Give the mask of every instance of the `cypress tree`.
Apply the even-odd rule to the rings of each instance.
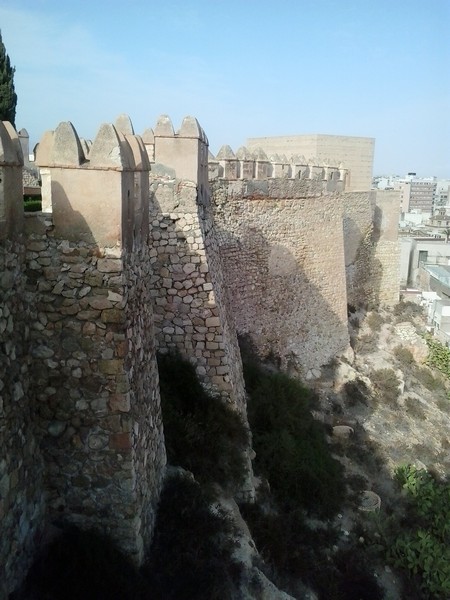
[[[0,32],[0,120],[9,121],[15,128],[15,121],[17,98],[14,86],[14,78],[15,68],[11,67],[10,60],[2,40],[1,31]]]

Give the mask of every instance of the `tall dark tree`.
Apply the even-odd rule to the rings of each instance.
[[[0,34],[0,120],[9,121],[15,128],[15,121],[17,98],[14,86],[14,78],[15,68],[11,67],[10,60],[2,40],[1,31]]]

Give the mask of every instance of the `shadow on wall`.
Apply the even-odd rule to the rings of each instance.
[[[310,278],[302,265],[314,261],[315,249],[300,247],[301,256],[297,256],[283,244],[270,242],[261,228],[246,226],[240,227],[239,235],[219,230],[220,252],[224,266],[227,287],[231,297],[231,303],[239,335],[249,336],[262,357],[275,356],[283,370],[293,375],[301,375],[308,378],[320,373],[320,367],[330,362],[337,355],[344,353],[349,348],[349,337],[347,328],[344,271],[335,274],[333,264],[322,263],[316,267],[323,270],[324,289],[320,289]],[[337,303],[333,304],[324,298],[324,291],[330,296],[335,295]]]
[[[52,181],[53,214],[30,213],[26,218],[30,257],[27,272],[29,292],[35,296],[35,312],[32,316],[31,345],[35,420],[45,465],[45,484],[50,520],[59,524],[73,523],[84,528],[93,528],[111,536],[127,554],[139,558],[143,545],[149,543],[165,463],[150,293],[150,273],[147,238],[148,226],[142,222],[142,232],[130,226],[134,195],[121,192],[111,199],[111,207],[88,203],[97,196],[78,193],[73,196],[84,211],[75,210],[65,191],[71,178],[76,182],[77,173],[84,183],[95,175],[95,170],[68,169],[67,180],[59,173],[62,183]],[[133,173],[126,174],[132,190]],[[131,343],[126,335],[131,330],[133,334]],[[134,252],[121,251],[132,247]]]
[[[383,266],[380,260],[376,257],[377,245],[380,241],[381,233],[380,227],[376,224],[380,221],[374,219],[374,223],[363,235],[360,229],[353,219],[349,218],[346,221],[346,237],[351,235],[355,241],[359,240],[353,261],[347,265],[347,273],[349,304],[371,310],[380,305],[380,294],[383,278]],[[379,207],[375,207],[375,211],[380,211]]]
[[[215,393],[220,392],[246,419],[245,392],[241,360],[234,321],[223,279],[223,272],[210,207],[209,191],[202,185],[194,185],[191,181],[176,179],[173,172],[165,178],[156,170],[151,182],[150,219],[152,223],[150,234],[150,243],[152,247],[152,286],[154,297],[155,329],[160,351],[176,350],[193,363],[201,381]]]

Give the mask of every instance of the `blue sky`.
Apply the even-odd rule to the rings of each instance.
[[[112,122],[122,111],[130,114],[137,134],[154,125],[159,114],[169,114],[176,129],[185,115],[195,115],[207,134],[213,154],[226,142],[235,150],[251,136],[315,133],[375,137],[376,141],[374,174],[417,172],[419,176],[450,177],[450,0],[199,0],[129,1],[77,0],[0,0],[0,26],[7,51],[16,70],[15,83],[18,100],[16,126],[27,129],[34,144],[46,129],[54,129],[60,121],[71,120],[82,137],[93,138],[101,122]]]

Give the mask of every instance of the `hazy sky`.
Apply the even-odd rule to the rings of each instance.
[[[15,83],[18,100],[16,126],[28,129],[33,145],[46,129],[54,129],[60,121],[71,120],[81,137],[93,138],[101,122],[112,122],[122,111],[130,114],[137,134],[154,125],[159,114],[170,114],[176,130],[187,113],[196,116],[207,134],[213,154],[226,142],[235,150],[251,136],[315,133],[375,137],[376,141],[374,174],[417,172],[419,176],[450,177],[450,0],[138,0],[32,0],[0,0],[0,26],[6,49],[16,70]]]

